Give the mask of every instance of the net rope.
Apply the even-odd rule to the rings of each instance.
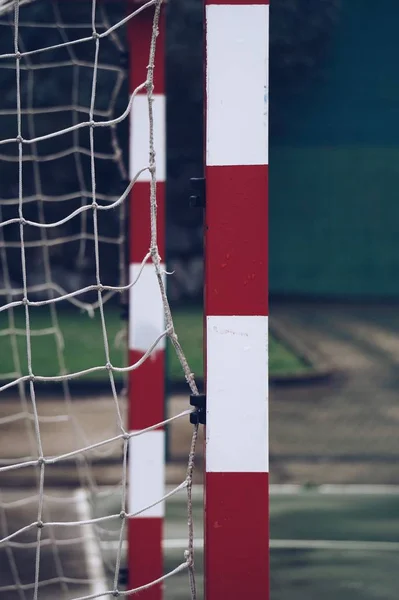
[[[0,418],[0,428],[17,426],[27,448],[19,457],[0,455],[0,549],[4,550],[10,574],[10,583],[0,582],[0,597],[13,591],[18,599],[40,599],[40,590],[56,585],[57,596],[77,600],[131,595],[187,569],[192,599],[196,598],[192,504],[192,482],[198,426],[194,426],[185,480],[157,501],[162,502],[185,488],[187,495],[188,523],[187,547],[183,562],[160,579],[135,589],[120,589],[119,580],[127,520],[149,508],[130,514],[127,507],[127,456],[129,439],[189,415],[191,408],[141,431],[130,432],[125,429],[126,398],[124,390],[119,391],[115,376],[137,369],[147,360],[162,338],[168,338],[176,351],[191,392],[198,395],[198,389],[176,334],[165,287],[157,240],[156,161],[154,145],[153,94],[156,44],[162,0],[151,0],[111,23],[104,4],[91,0],[89,23],[65,21],[61,2],[47,2],[43,23],[20,8],[33,9],[40,1],[7,0],[0,3],[0,31],[12,31],[13,49],[0,54],[0,72],[4,69],[14,76],[15,106],[8,97],[0,103],[0,131],[16,128],[16,135],[0,136],[0,165],[10,170],[14,186],[3,186],[0,192],[0,338],[9,340],[9,358],[13,367],[0,375],[0,398],[3,402]],[[142,269],[134,282],[126,282],[125,229],[127,199],[142,170],[130,180],[121,193],[101,188],[97,176],[98,162],[112,164],[121,182],[128,179],[117,127],[129,117],[134,97],[145,89],[147,95],[149,128],[148,169],[151,176],[149,204],[151,219],[148,254],[143,257],[142,268],[151,259],[157,279],[165,313],[165,330],[137,362],[126,366],[115,366],[111,360],[111,345],[106,306],[118,294],[125,295],[131,287],[139,283]],[[131,95],[127,105],[117,112],[126,75],[124,68],[100,59],[103,44],[109,44],[120,53],[124,48],[121,36],[125,24],[144,10],[153,10],[153,26],[146,79]],[[104,364],[68,371],[65,357],[65,338],[58,308],[67,304],[93,317],[98,314],[104,352]],[[74,403],[71,381],[102,372],[108,375],[116,424],[94,441],[86,434]],[[121,503],[119,512],[97,517],[86,516],[66,521],[55,517],[71,499],[69,495],[49,493],[46,489],[46,474],[51,467],[72,464],[76,465],[80,489],[88,501],[121,492]],[[109,589],[99,591],[96,581],[68,575],[61,557],[62,548],[79,546],[90,530],[97,544],[111,536],[118,540],[116,558],[112,564],[113,580]],[[56,281],[53,263],[54,249],[72,248],[76,257],[76,264],[84,267],[90,253],[94,254],[94,282],[71,289]],[[36,89],[45,82],[40,74],[63,68],[72,69],[71,103],[50,105],[37,103]],[[117,454],[120,462],[120,486],[98,487],[93,471],[93,459],[106,459]],[[36,368],[35,339],[53,339],[59,370],[58,375],[43,375]],[[46,453],[43,431],[47,428],[62,428],[67,423],[72,429],[73,449],[53,455]],[[34,468],[37,492],[17,498],[9,494],[4,478],[27,468]],[[64,408],[61,415],[40,408],[41,383],[60,384]],[[46,186],[49,170],[42,171],[44,166],[66,161],[77,187],[65,191],[64,179],[57,187]],[[101,265],[102,248],[116,247],[117,281],[105,285]],[[31,48],[26,46],[25,31],[42,27],[58,36],[57,42]],[[96,106],[99,84],[104,85],[104,72],[113,79],[106,108]],[[50,551],[53,568],[51,577],[41,577],[41,559],[44,551]],[[108,131],[108,152],[96,152],[96,134],[101,131]],[[48,310],[48,326],[37,327],[31,313],[39,309]],[[43,265],[42,282],[32,278],[31,253]],[[47,131],[53,124],[52,115],[67,115],[73,124]],[[87,104],[82,102],[80,85],[90,70],[90,92]],[[90,61],[79,56],[78,47],[92,43],[93,55]],[[10,257],[20,252],[19,277],[10,272]],[[28,518],[25,524],[16,525],[14,515],[22,508]],[[30,580],[20,572],[22,552],[25,568],[30,560],[34,568],[28,569]],[[67,226],[79,218],[80,233],[71,233]],[[16,392],[19,399],[19,411],[8,395]],[[20,341],[23,337],[26,344],[22,361]],[[56,152],[48,143],[55,139],[59,147]],[[82,143],[82,133],[88,134],[88,144]],[[109,213],[117,214],[111,228]]]

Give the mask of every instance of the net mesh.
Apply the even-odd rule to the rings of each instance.
[[[132,435],[144,435],[148,430],[131,433],[125,429],[126,401],[124,379],[128,372],[140,367],[161,340],[157,338],[138,363],[126,365],[121,345],[125,335],[115,316],[115,298],[125,294],[132,285],[140,285],[140,273],[135,282],[126,282],[125,230],[127,198],[142,170],[129,181],[125,165],[126,124],[135,94],[145,89],[148,98],[150,195],[147,203],[151,216],[149,250],[142,263],[152,260],[165,310],[165,330],[161,337],[168,337],[176,351],[192,393],[199,393],[176,334],[166,293],[157,242],[156,201],[156,170],[152,106],[154,59],[162,0],[152,0],[126,13],[125,3],[41,1],[0,1],[0,77],[3,91],[0,107],[0,377],[0,597],[21,599],[46,597],[85,598],[125,596],[140,590],[122,589],[119,580],[127,519],[136,516],[127,512],[127,444]],[[121,66],[120,53],[125,50],[124,27],[144,9],[153,12],[153,32],[150,47],[147,77],[128,99],[125,69]],[[197,429],[195,425],[186,479],[159,502],[185,487],[188,501],[188,538],[184,561],[164,577],[188,568],[192,598],[196,597],[194,565],[191,491]],[[100,560],[96,548],[112,538],[117,541],[117,555],[105,561],[111,576],[91,580],[77,557],[83,541],[89,550],[85,562]],[[110,393],[84,403],[77,402],[73,382],[101,376],[108,378]],[[95,516],[99,498],[106,507],[108,498],[121,497],[119,509]],[[79,489],[54,492],[54,484],[72,486],[76,473]],[[93,409],[104,415],[95,429],[85,426],[91,422]],[[93,346],[101,347],[101,361],[93,365]],[[103,486],[107,464],[112,470],[111,485]],[[173,418],[187,417],[189,409]],[[26,486],[22,492],[16,486]]]

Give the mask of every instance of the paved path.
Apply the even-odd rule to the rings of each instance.
[[[271,306],[272,317],[304,345],[320,355],[336,369],[336,375],[329,381],[294,387],[277,387],[271,390],[270,404],[271,477],[273,482],[323,483],[399,483],[399,307],[319,305],[306,304]]]

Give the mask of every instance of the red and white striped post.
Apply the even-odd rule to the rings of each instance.
[[[165,431],[161,428],[130,439],[129,452],[129,512],[134,513],[157,501],[164,495],[165,483]],[[128,525],[128,548],[129,590],[157,579],[163,575],[163,555],[162,551],[164,506],[163,502],[130,519]],[[154,268],[150,259],[145,266],[136,285],[131,288],[129,304],[129,360],[131,365],[140,359],[164,329],[164,312]],[[128,390],[129,398],[129,430],[134,431],[148,427],[164,420],[164,406],[165,386],[164,382],[165,344],[163,339],[147,360],[136,370],[130,373]],[[154,74],[154,100],[153,105],[157,179],[157,190],[158,247],[161,257],[165,257],[165,185],[166,163],[165,88],[165,31],[164,15],[162,14],[159,25]],[[150,173],[147,171],[140,176],[131,193],[129,225],[130,249],[130,281],[134,281],[139,273],[142,262],[150,247]],[[154,13],[152,9],[146,9],[130,21],[128,33],[130,60],[130,93],[146,80]],[[134,177],[138,171],[149,164],[149,126],[147,94],[144,90],[134,98],[131,115],[130,152],[130,177]],[[161,600],[163,593],[163,584],[158,584],[141,593],[144,600]]]
[[[268,40],[269,0],[205,0],[206,42],[206,287],[205,294],[207,383],[205,542],[205,588],[207,600],[255,598],[269,599],[268,458],[268,224]]]

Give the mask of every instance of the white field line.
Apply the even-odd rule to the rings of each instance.
[[[188,540],[183,538],[179,538],[175,539],[169,539],[163,540],[163,547],[165,551],[172,550],[184,550],[188,548]],[[102,550],[117,551],[119,545],[119,541],[103,541],[100,543]],[[204,549],[204,540],[201,538],[197,538],[199,539],[194,540],[194,545],[195,549],[200,550]],[[127,541],[123,542],[122,550],[126,552],[127,550]]]
[[[327,484],[311,487],[307,487],[294,484],[270,484],[269,489],[270,495],[304,495],[308,494],[355,495],[399,495],[399,485],[365,485],[349,484],[345,485]]]
[[[321,550],[355,551],[388,552],[398,552],[399,548],[399,543],[395,542],[381,542],[363,541],[341,540],[270,540],[270,548],[274,549]]]
[[[331,484],[324,484],[319,486],[309,487],[293,484],[270,484],[269,489],[270,495],[287,495],[310,494],[353,495],[399,495],[399,485],[372,485],[350,484],[345,485]],[[193,500],[201,500],[204,494],[204,487],[199,484],[192,486],[192,492]],[[180,502],[187,493],[184,488],[182,491],[169,498],[167,502]],[[167,491],[173,490],[173,486],[167,486]]]
[[[327,484],[311,487],[302,486],[297,484],[271,484],[269,487],[270,496],[277,495],[321,494],[342,495],[399,495],[399,485],[373,485],[349,484],[345,485]],[[192,486],[192,496],[194,501],[201,501],[204,495],[204,485],[197,484]],[[168,498],[168,503],[180,502],[186,499],[187,495],[186,489],[182,487],[182,490]],[[114,487],[110,490],[105,487],[104,491],[99,493],[99,496],[103,495],[107,496],[114,491]],[[166,487],[166,493],[168,493],[176,487],[168,484]]]
[[[354,541],[352,540],[296,540],[278,539],[276,540],[270,540],[270,549],[279,550],[289,549],[300,550],[327,550],[348,551],[399,552],[399,543],[395,542]],[[188,545],[187,540],[182,538],[164,540],[163,544],[164,550],[185,550]],[[101,543],[101,547],[105,550],[116,551],[118,547],[119,542],[115,541],[106,541]],[[197,538],[194,545],[196,550],[204,550],[204,540],[201,538]],[[127,541],[123,545],[123,550],[127,551]]]
[[[101,551],[96,539],[92,524],[82,525],[83,533],[83,543],[88,573],[91,582],[91,594],[96,595],[104,594],[108,589]],[[87,499],[87,493],[82,489],[75,491],[74,498],[77,512],[79,520],[86,521],[92,518],[90,509],[90,505]]]
[[[288,495],[308,495],[312,494],[339,495],[399,495],[399,485],[343,485],[327,484],[310,488],[293,484],[273,484],[269,486],[270,496]],[[270,540],[270,549],[279,550],[287,549],[308,550],[365,551],[399,552],[399,543],[393,542],[360,541],[348,540],[281,540]],[[118,541],[102,541],[99,548],[91,526],[84,526],[90,529],[91,535],[86,538],[86,550],[87,560],[90,570],[90,574],[97,583],[94,587],[102,590],[96,593],[102,593],[106,588],[106,580],[101,555],[101,550],[117,551]],[[75,495],[80,519],[85,520],[90,518],[90,507],[84,490],[78,490]],[[176,550],[185,550],[188,545],[187,539],[182,538],[164,540],[163,545],[165,551]],[[204,494],[204,486],[195,484],[192,489],[193,501],[201,501]],[[184,488],[182,491],[170,497],[167,502],[181,502],[187,493]],[[204,542],[203,538],[197,538],[194,543],[195,549],[204,550]],[[127,552],[127,542],[123,542],[123,551]],[[166,492],[172,490],[173,486],[166,486]]]

